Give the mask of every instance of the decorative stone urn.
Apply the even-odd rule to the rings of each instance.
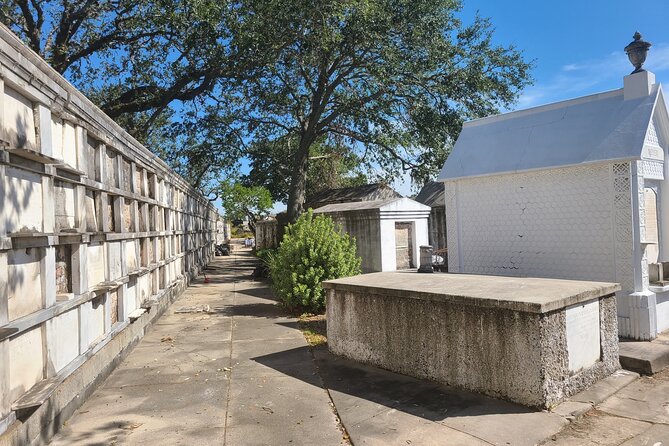
[[[646,59],[648,51],[652,44],[649,42],[643,40],[641,35],[638,31],[633,35],[634,40],[623,49],[627,53],[629,60],[635,68],[632,74],[645,71],[642,66]]]

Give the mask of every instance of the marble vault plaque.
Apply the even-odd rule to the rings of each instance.
[[[577,372],[582,369],[590,366],[599,360],[601,355],[600,348],[600,333],[599,300],[596,299],[568,307],[566,308],[566,330],[569,365],[570,372]]]

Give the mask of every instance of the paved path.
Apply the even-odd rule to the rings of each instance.
[[[200,279],[181,296],[152,328],[126,359],[68,422],[62,432],[52,441],[51,445],[111,445],[115,444],[150,445],[251,445],[296,444],[330,445],[345,444],[327,392],[323,388],[307,345],[293,318],[285,317],[276,305],[266,284],[252,281],[250,276],[255,264],[247,251],[229,257],[217,258],[206,272],[212,282],[205,284]],[[177,313],[180,308],[210,305],[211,313]]]
[[[580,419],[570,425],[559,434],[549,439],[543,444],[553,446],[606,446],[610,445],[635,446],[669,446],[669,369],[650,377],[642,377],[616,393]]]
[[[255,263],[247,251],[229,257],[217,258],[208,271],[211,283],[196,282],[177,300],[99,390],[88,400],[54,440],[52,445],[173,445],[350,445],[339,424],[332,403],[353,445],[477,445],[582,445],[669,445],[669,372],[654,378],[636,379],[624,372],[603,381],[553,412],[538,412],[513,404],[392,373],[331,355],[325,347],[308,348],[294,318],[284,316],[266,283],[251,281],[250,275]],[[590,410],[590,401],[604,401],[582,419],[570,424],[570,416]],[[209,305],[209,313],[178,313],[180,309]]]

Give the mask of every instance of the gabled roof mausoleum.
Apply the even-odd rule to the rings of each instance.
[[[408,198],[391,198],[383,200],[364,201],[330,204],[316,209],[314,213],[328,215],[347,233],[356,239],[357,256],[362,257],[362,269],[363,273],[378,271],[392,271],[419,267],[419,247],[428,243],[428,229],[427,222],[430,211],[429,207]]]
[[[640,339],[654,339],[659,331],[669,329],[669,262],[669,235],[669,189],[666,157],[669,146],[669,117],[661,84],[635,60],[635,71],[624,78],[624,85],[621,89],[476,120],[466,123],[438,178],[445,186],[449,271],[512,276],[527,276],[619,282],[623,289],[617,293],[619,336]]]

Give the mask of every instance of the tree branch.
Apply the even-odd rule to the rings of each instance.
[[[343,128],[337,127],[338,128],[330,127],[329,131],[358,141],[365,144],[377,145],[385,150],[394,158],[402,163],[404,169],[418,167],[416,164],[399,155],[395,149],[381,142],[365,136],[358,132]]]

